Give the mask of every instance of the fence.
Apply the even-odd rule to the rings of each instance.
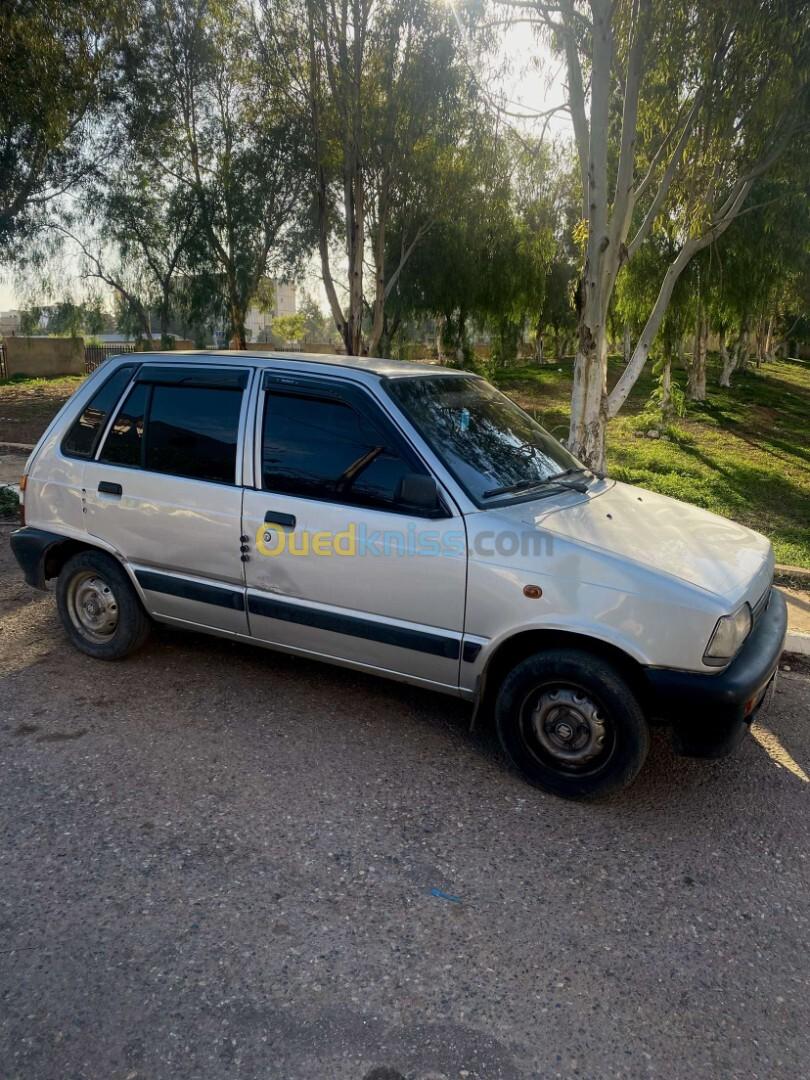
[[[95,370],[98,366],[110,357],[133,352],[137,349],[134,344],[85,344],[85,370],[88,374]]]

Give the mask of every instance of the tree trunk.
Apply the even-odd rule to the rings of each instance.
[[[541,322],[538,320],[536,330],[534,350],[534,356],[536,364],[542,364],[544,361],[544,344],[542,326]]]
[[[571,406],[571,419],[568,442],[568,447],[572,454],[596,472],[604,472],[606,461],[605,441],[607,418],[605,391],[605,377],[607,357],[607,343],[604,331],[594,336],[583,319],[580,330],[578,350],[575,359]]]
[[[445,322],[445,315],[437,315],[435,319],[435,344],[438,364],[445,364],[446,360],[444,352],[443,334]]]
[[[625,367],[629,362],[632,355],[632,347],[631,330],[629,324],[625,324],[623,332],[622,351]]]
[[[388,179],[386,174],[380,183],[377,200],[377,218],[372,241],[372,245],[375,273],[375,283],[370,332],[368,342],[368,353],[376,356],[384,326],[386,285],[385,280],[385,242],[388,211]]]
[[[246,315],[245,306],[236,299],[232,298],[229,304],[229,317],[231,325],[231,332],[230,347],[236,350],[245,350],[247,346],[246,339],[245,316]]]
[[[773,333],[775,317],[772,313],[769,317],[765,339],[764,356],[765,361],[771,361],[774,359],[773,344]]]
[[[672,345],[666,344],[664,348],[664,353],[660,384],[661,392],[661,411],[662,419],[667,420],[671,419],[673,413],[672,392],[671,376],[672,360]]]
[[[721,327],[719,333],[719,351],[722,364],[722,368],[719,380],[719,386],[726,388],[730,388],[731,384],[731,378],[735,365],[736,357],[733,351],[729,350],[727,344],[727,333],[725,327]]]
[[[455,353],[457,366],[462,367],[465,365],[467,337],[466,312],[460,309],[458,317],[458,329]]]
[[[708,337],[708,317],[702,313],[698,316],[696,330],[693,355],[689,370],[688,389],[688,398],[693,401],[706,401],[706,361]]]
[[[358,162],[355,173],[348,186],[352,195],[346,207],[349,241],[349,311],[345,344],[349,355],[360,355],[362,351],[363,283],[363,260],[365,240],[365,194],[363,181]]]
[[[733,372],[742,371],[747,367],[750,349],[750,332],[747,317],[742,323],[734,351],[734,361]]]
[[[164,349],[167,345],[168,329],[171,307],[170,294],[170,285],[167,283],[162,292],[159,313],[159,325],[160,331],[161,345]]]
[[[151,346],[154,341],[151,326],[151,320],[149,312],[139,301],[136,307],[137,318],[144,335],[144,340],[149,342]]]

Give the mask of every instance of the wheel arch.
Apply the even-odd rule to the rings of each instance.
[[[43,558],[44,578],[49,579],[57,577],[69,559],[75,555],[85,551],[106,555],[113,559],[122,569],[129,581],[137,598],[144,609],[148,611],[142,588],[136,576],[127,562],[117,550],[94,537],[88,540],[66,537],[60,542],[49,547]]]
[[[35,588],[45,590],[47,581],[57,577],[68,560],[82,551],[100,552],[115,559],[127,575],[142,603],[143,597],[136,579],[127,564],[118,551],[94,537],[87,538],[54,533],[36,527],[26,526],[11,534],[10,542],[28,584]]]
[[[602,639],[574,631],[538,628],[518,631],[499,643],[488,658],[478,683],[471,725],[471,729],[484,718],[491,718],[495,696],[509,671],[526,658],[537,653],[554,649],[575,649],[592,654],[611,663],[631,687],[644,709],[646,703],[647,685],[642,664],[623,649]]]
[[[83,551],[97,551],[109,554],[111,553],[94,544],[72,538],[66,538],[49,546],[43,553],[42,564],[43,575],[46,580],[56,578],[69,559]]]

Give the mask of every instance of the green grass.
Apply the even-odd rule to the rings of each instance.
[[[0,380],[0,388],[11,387],[31,388],[46,387],[50,388],[59,387],[68,387],[71,393],[87,376],[82,375],[75,375],[44,377],[27,376],[20,374],[16,374]]]
[[[717,387],[717,358],[710,358],[708,397],[704,404],[690,404],[686,418],[666,427],[651,421],[643,409],[653,387],[651,372],[645,369],[622,413],[608,427],[608,471],[612,477],[698,505],[762,532],[772,540],[778,562],[810,567],[810,366],[782,360],[736,375],[731,391]],[[498,374],[495,381],[559,437],[567,433],[572,365],[569,361],[537,368],[516,368]],[[613,383],[623,369],[619,360],[611,360],[609,381]],[[644,433],[653,426],[668,438],[650,439]],[[675,376],[685,385],[685,373],[678,371]]]

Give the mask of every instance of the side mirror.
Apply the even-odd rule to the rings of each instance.
[[[417,509],[429,511],[436,511],[440,509],[440,503],[438,489],[435,479],[431,476],[417,473],[405,474],[400,480],[397,491],[397,502]]]

